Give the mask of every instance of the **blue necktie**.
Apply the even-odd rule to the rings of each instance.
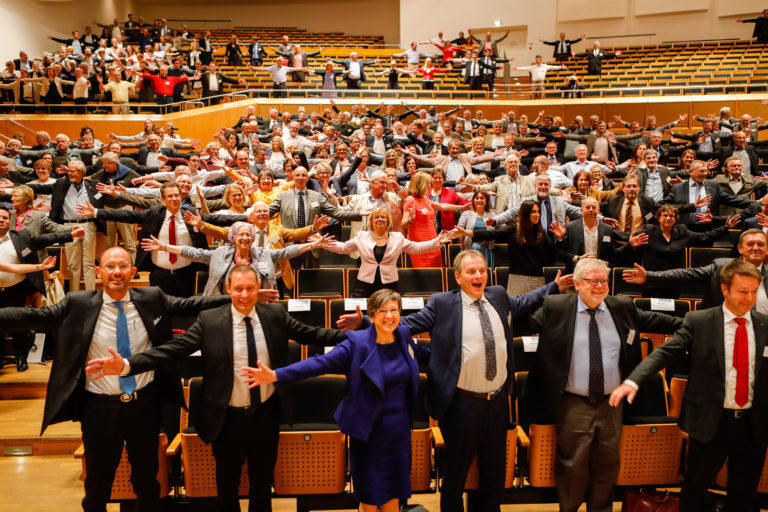
[[[546,235],[553,221],[552,211],[550,203],[549,198],[545,198],[547,199],[540,200],[540,212],[541,220],[546,223],[543,227]]]
[[[122,301],[117,301],[112,304],[117,308],[118,312],[116,323],[116,328],[117,350],[122,357],[127,359],[131,356],[130,341],[128,329],[127,318],[124,310]],[[132,394],[136,388],[136,381],[135,376],[119,377],[120,387],[125,394]]]

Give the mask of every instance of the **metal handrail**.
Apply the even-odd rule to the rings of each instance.
[[[283,99],[346,99],[363,100],[374,99],[378,101],[396,100],[453,99],[487,99],[487,89],[473,91],[463,89],[438,89],[434,90],[406,89],[393,90],[387,89],[362,89],[356,90],[336,89],[336,98],[322,98],[323,93],[329,92],[321,89],[289,89],[283,92]],[[696,92],[703,94],[742,92],[768,92],[768,82],[760,83],[707,85],[651,86],[612,88],[587,88],[580,91],[584,97],[621,97],[644,96],[651,92],[661,95],[666,91],[678,91],[682,94]],[[271,88],[253,88],[225,93],[207,98],[196,98],[163,105],[151,103],[130,103],[128,107],[163,114],[193,107],[197,108],[227,98],[233,101],[240,99],[274,99],[275,90]],[[15,104],[7,103],[0,104],[0,111],[46,110],[49,115],[65,111],[80,110],[84,107],[91,111],[108,109],[116,104],[93,102],[85,105],[76,105],[72,103],[56,105]],[[507,99],[512,95],[534,94],[533,84],[495,84],[495,90],[489,99]],[[555,99],[568,99],[562,97],[565,92],[558,89],[549,88],[544,91],[544,98]],[[563,93],[553,96],[553,92]],[[0,114],[5,119],[12,120]]]

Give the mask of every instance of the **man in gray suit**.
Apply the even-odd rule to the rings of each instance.
[[[311,224],[315,216],[326,215],[341,221],[358,221],[362,219],[361,212],[341,210],[332,205],[318,192],[307,189],[308,175],[307,169],[300,166],[293,171],[294,189],[280,193],[269,207],[269,212],[271,216],[279,213],[282,225],[289,229],[298,229]],[[313,267],[318,267],[319,251],[313,251],[305,256],[294,258],[291,262],[292,268]]]
[[[537,202],[541,209],[541,223],[545,233],[549,233],[549,229],[553,222],[560,224],[566,224],[566,217],[573,219],[582,217],[582,213],[580,209],[566,202],[562,197],[550,195],[551,178],[547,175],[539,175],[536,179],[536,189],[537,195],[523,198],[521,202],[528,200],[532,200]],[[516,218],[520,207],[521,206],[517,205],[494,217],[493,221],[495,225],[505,224]]]

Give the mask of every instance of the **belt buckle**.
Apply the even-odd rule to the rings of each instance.
[[[734,410],[733,413],[733,417],[736,419],[742,419],[745,415],[746,410]]]
[[[485,399],[488,401],[492,400],[494,397],[495,390],[494,392],[490,392],[486,393],[486,395]]]
[[[136,392],[132,393],[134,394],[122,393],[119,398],[121,402],[125,403],[129,403],[130,402],[136,398]]]

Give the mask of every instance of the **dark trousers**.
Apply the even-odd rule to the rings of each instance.
[[[438,423],[445,439],[444,470],[440,503],[441,512],[463,512],[464,508],[462,498],[467,474],[472,461],[477,455],[479,467],[479,511],[488,512],[498,512],[504,487],[506,454],[506,439],[509,420],[508,393],[503,392],[490,401],[464,396],[457,392],[445,413]]]
[[[303,268],[317,268],[320,266],[319,262],[319,258],[315,258],[311,250],[305,253],[290,259],[291,269],[296,270]]]
[[[150,273],[149,278],[150,285],[160,287],[162,291],[167,294],[179,297],[189,297],[194,295],[195,276],[197,269],[197,265],[190,265],[173,271],[164,269],[157,267],[153,267]]]
[[[28,283],[26,279],[16,285],[0,290],[0,308],[11,307],[24,307],[26,304],[26,297],[36,292]],[[16,357],[17,361],[21,358],[26,359],[27,356],[34,343],[34,334],[30,331],[16,331],[11,334],[13,345],[14,356]],[[2,329],[0,326],[0,333]]]
[[[160,430],[160,403],[159,394],[154,385],[150,385],[138,391],[139,398],[127,403],[109,400],[86,392],[81,423],[86,475],[85,482],[85,497],[82,502],[84,512],[105,512],[115,474],[125,443],[132,468],[131,481],[137,497],[136,511],[156,511],[158,506],[160,487],[156,477],[158,470],[158,437]]]
[[[359,79],[346,79],[347,89],[362,89],[362,81]]]
[[[583,501],[587,501],[587,507],[590,512],[608,512],[612,510],[611,494],[617,477],[620,463],[620,456],[618,446],[622,424],[622,407],[611,407],[606,399],[595,405],[590,404],[586,398],[566,393],[563,397],[556,413],[556,430],[558,442],[555,466],[555,476],[561,512],[576,512]]]
[[[742,511],[749,512],[759,510],[756,506],[756,493],[767,448],[759,446],[754,439],[750,416],[748,412],[745,417],[738,419],[723,414],[714,437],[710,442],[704,443],[691,438],[687,458],[687,470],[681,491],[680,512],[697,512],[701,510],[707,490],[727,458],[728,462],[728,478],[726,502],[726,512]]]
[[[287,86],[285,82],[279,83],[273,82],[273,88],[272,97],[277,98],[281,98],[286,96],[287,90]]]
[[[433,90],[435,89],[435,85],[434,81],[422,81],[422,90]]]
[[[494,88],[495,76],[492,74],[486,74],[484,75],[483,76],[483,81],[487,86],[489,92],[492,92]]]
[[[469,85],[470,90],[482,90],[483,86],[483,80],[482,76],[478,75],[479,76],[472,77],[470,78]]]
[[[250,486],[249,497],[249,512],[271,512],[271,487],[279,437],[279,398],[274,394],[269,400],[257,407],[253,414],[244,415],[228,407],[223,426],[217,437],[212,443],[213,454],[216,462],[217,499],[219,512],[240,512],[238,488],[243,464],[248,460],[248,474]]]

